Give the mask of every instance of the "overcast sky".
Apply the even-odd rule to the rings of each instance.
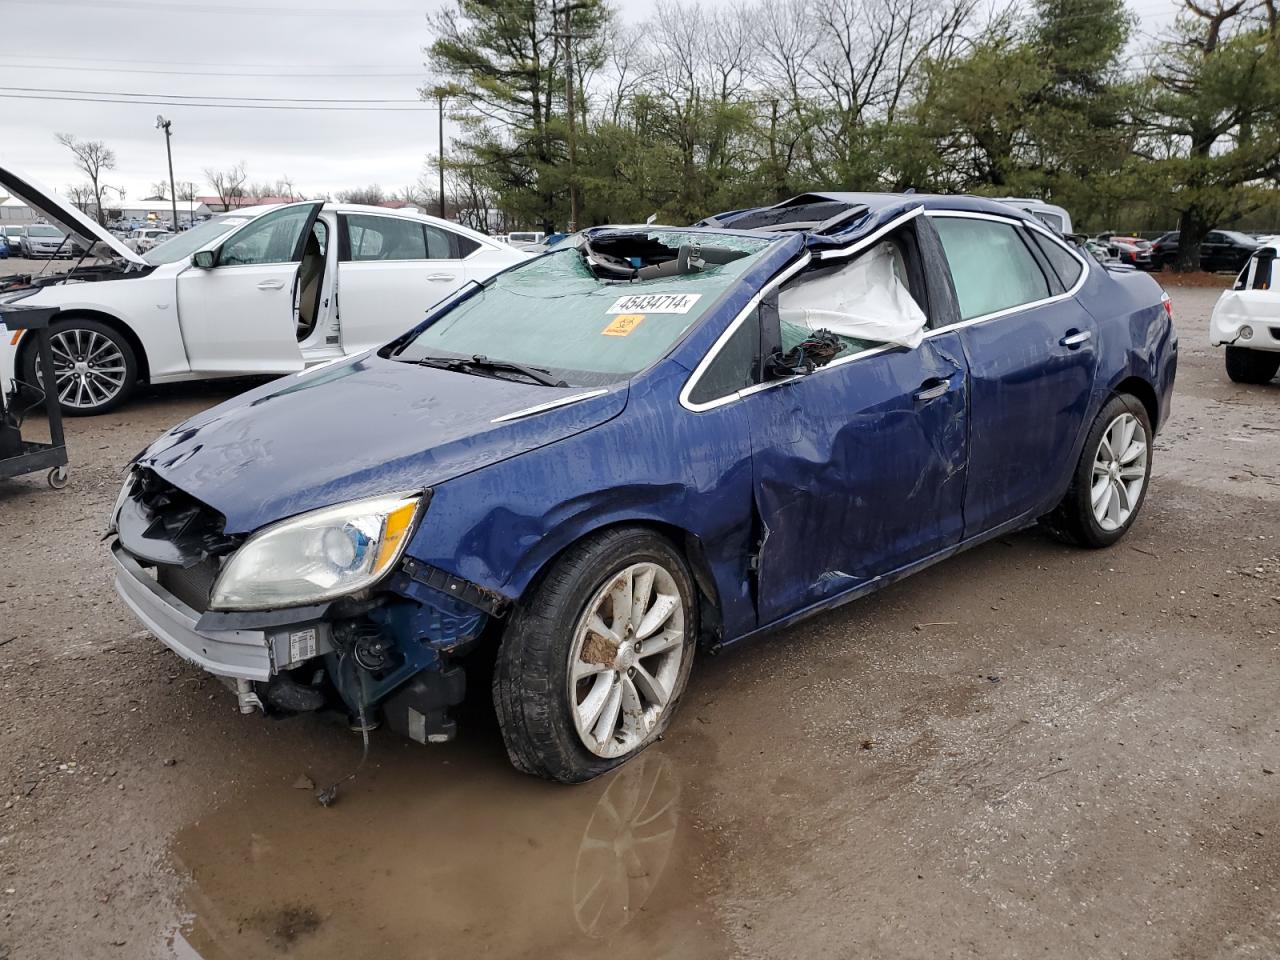
[[[254,4],[241,0],[0,0],[0,36],[5,37],[0,93],[25,94],[20,88],[41,88],[34,97],[76,97],[81,92],[162,95],[413,100],[428,78],[421,48],[429,40],[423,14],[446,0],[267,0]],[[168,104],[86,103],[66,100],[0,98],[0,159],[60,191],[84,179],[53,135],[58,131],[104,141],[117,152],[118,164],[106,181],[124,186],[130,199],[148,195],[150,183],[167,178],[163,134],[154,127],[158,112],[172,121],[175,180],[195,180],[201,193],[213,193],[202,170],[245,161],[250,179],[271,181],[286,174],[303,192],[333,191],[377,182],[390,192],[416,180],[436,142],[436,114],[417,109],[400,112],[217,109]],[[1144,34],[1153,34],[1169,21],[1177,0],[1130,0]],[[626,20],[643,20],[654,6],[647,0],[616,0]],[[315,74],[305,78],[278,74]]]

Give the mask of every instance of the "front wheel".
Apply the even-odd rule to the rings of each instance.
[[[114,328],[97,320],[69,318],[55,321],[50,328],[50,340],[58,400],[64,413],[70,415],[93,415],[109,412],[125,401],[134,388],[137,377],[137,360],[127,339]],[[22,378],[28,383],[43,386],[43,379],[38,366],[38,349],[25,349]]]
[[[1145,499],[1151,468],[1151,442],[1153,434],[1149,416],[1143,404],[1133,396],[1119,395],[1111,398],[1098,415],[1089,432],[1066,495],[1044,522],[1050,530],[1069,542],[1096,548],[1110,546],[1120,539],[1133,524]]]
[[[1225,365],[1228,376],[1234,382],[1246,384],[1266,384],[1273,379],[1280,368],[1280,352],[1260,351],[1241,347],[1227,346],[1225,352]]]
[[[620,528],[591,537],[564,553],[514,612],[499,649],[493,685],[495,707],[511,761],[519,770],[559,782],[578,783],[597,777],[639,753],[665,731],[689,678],[697,633],[696,594],[689,571],[678,550],[666,538],[644,528]]]

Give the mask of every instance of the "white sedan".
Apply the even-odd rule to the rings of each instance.
[[[313,201],[247,208],[212,218],[140,255],[61,198],[8,168],[0,167],[0,189],[21,199],[94,252],[97,261],[60,275],[0,279],[0,302],[60,306],[63,311],[51,330],[59,401],[68,414],[101,414],[120,405],[140,381],[155,383],[242,375],[285,374],[385,343],[419,322],[429,307],[471,281],[481,281],[530,256],[456,224],[428,216],[367,206]],[[37,383],[34,339],[8,333],[0,322],[0,390],[8,392],[14,380]]]

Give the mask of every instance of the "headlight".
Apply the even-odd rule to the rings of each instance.
[[[263,528],[234,553],[221,572],[212,591],[210,608],[225,610],[251,610],[315,603],[356,592],[378,582],[397,562],[412,533],[422,500],[421,494],[397,494],[361,500],[307,513]]]

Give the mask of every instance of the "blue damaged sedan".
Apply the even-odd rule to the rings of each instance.
[[[166,433],[134,460],[110,521],[117,590],[139,619],[176,653],[226,680],[244,713],[287,714],[337,706],[362,730],[381,723],[420,743],[450,740],[467,686],[490,689],[510,759],[520,770],[564,782],[586,781],[637,755],[671,723],[700,650],[725,646],[846,603],[978,543],[1036,522],[1082,547],[1109,547],[1135,523],[1149,489],[1153,437],[1168,419],[1178,351],[1168,301],[1150,276],[1093,261],[1033,218],[995,202],[970,197],[821,193],[707,219],[699,226],[598,228],[439,303],[418,326],[382,348],[270,383],[204,412]]]

